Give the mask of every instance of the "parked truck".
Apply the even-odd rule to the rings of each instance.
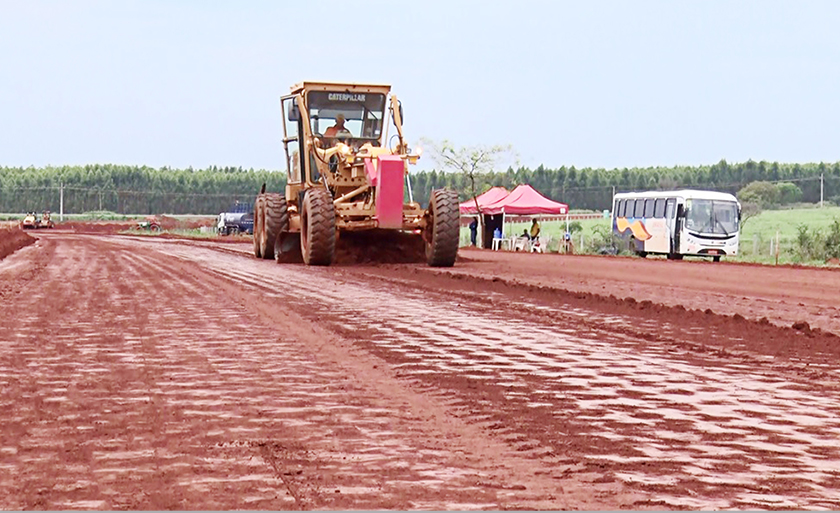
[[[220,235],[253,234],[254,222],[254,215],[250,212],[222,212],[217,218],[217,222],[216,231]]]

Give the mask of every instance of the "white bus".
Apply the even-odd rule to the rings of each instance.
[[[670,259],[681,260],[685,255],[709,257],[718,262],[723,255],[731,256],[736,255],[739,247],[740,204],[733,195],[714,191],[689,190],[622,193],[616,194],[613,199],[612,218],[612,232],[625,243],[627,248],[643,258],[648,254],[664,254]]]

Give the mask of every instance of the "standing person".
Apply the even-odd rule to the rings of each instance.
[[[530,230],[530,239],[533,241],[538,239],[539,238],[540,230],[540,226],[536,218],[534,218]]]
[[[476,216],[469,225],[471,246],[475,247],[477,244],[477,235],[478,223],[478,219]]]
[[[567,231],[564,235],[564,240],[563,244],[564,252],[567,254],[574,254],[574,247],[571,236],[571,233]]]

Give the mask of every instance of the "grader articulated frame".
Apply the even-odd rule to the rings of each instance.
[[[337,240],[342,232],[369,230],[396,230],[415,233],[424,240],[427,264],[446,267],[454,265],[459,243],[459,204],[456,191],[446,189],[433,190],[427,210],[414,202],[408,178],[408,165],[416,163],[420,155],[411,152],[404,138],[402,124],[402,107],[395,95],[390,95],[390,86],[312,82],[304,82],[291,88],[291,94],[281,97],[281,105],[287,180],[285,194],[266,192],[264,184],[254,204],[254,253],[257,258],[276,258],[278,262],[299,253],[307,265],[329,265],[334,261]],[[389,137],[388,132],[392,125],[396,132]]]

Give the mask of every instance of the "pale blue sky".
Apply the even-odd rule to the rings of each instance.
[[[524,166],[626,167],[763,160],[789,162],[839,161],[840,147],[840,2],[818,1],[563,1],[470,2],[453,0],[395,1],[20,1],[0,0],[0,165],[25,165],[109,163],[204,167],[215,164],[279,170],[281,163],[279,96],[300,80],[317,80],[390,83],[404,104],[408,139],[448,139],[457,145],[512,144]]]

